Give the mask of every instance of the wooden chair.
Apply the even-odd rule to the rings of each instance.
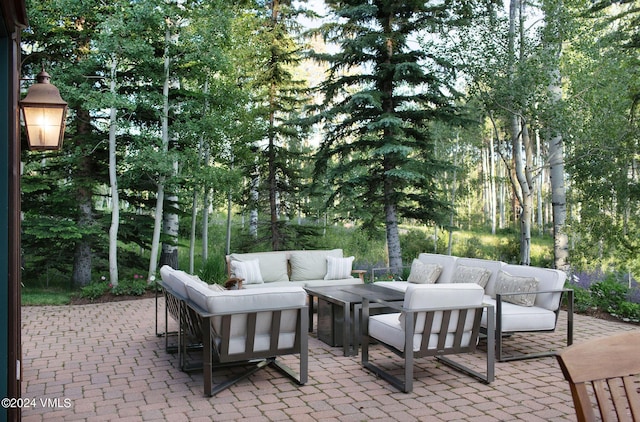
[[[556,356],[564,375],[570,386],[578,421],[640,421],[640,356],[640,331],[633,331],[602,338],[598,338],[568,347]]]

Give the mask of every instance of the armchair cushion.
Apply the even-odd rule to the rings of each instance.
[[[471,306],[478,306],[482,304],[484,295],[484,290],[478,285],[474,283],[449,283],[445,284],[435,284],[421,285],[409,284],[406,289],[403,307],[410,310],[419,309],[460,308]],[[419,313],[416,317],[416,327],[424,326],[424,321],[425,317],[424,313]],[[395,314],[399,321],[401,330],[404,330],[405,313]],[[433,323],[433,327],[439,326],[441,322],[441,316],[437,316]],[[455,329],[457,322],[457,318],[451,320],[449,327]],[[440,333],[439,328],[435,328],[433,332],[435,334]],[[416,334],[422,334],[421,330]],[[378,316],[370,318],[373,320]]]

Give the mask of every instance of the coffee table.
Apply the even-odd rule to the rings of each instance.
[[[317,335],[320,340],[333,347],[342,347],[344,356],[358,355],[360,332],[360,320],[363,296],[373,300],[378,299],[391,302],[404,301],[404,293],[372,284],[358,284],[360,285],[313,287],[304,287],[309,297],[309,316],[310,324],[308,330],[313,331],[313,303],[314,297],[318,299]],[[385,311],[385,307],[372,301],[369,306],[373,309],[372,313],[381,313]]]

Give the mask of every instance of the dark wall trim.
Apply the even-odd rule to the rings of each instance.
[[[0,393],[2,397],[18,398],[22,396],[21,387],[22,361],[21,338],[21,273],[20,256],[21,252],[20,227],[20,156],[18,100],[19,95],[20,53],[20,31],[27,26],[26,4],[24,0],[0,0],[0,7],[0,115],[0,187],[2,191],[0,195],[0,234],[0,251]],[[22,416],[19,408],[2,409],[0,411],[0,421],[19,421]]]

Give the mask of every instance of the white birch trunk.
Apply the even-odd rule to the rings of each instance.
[[[112,286],[118,286],[118,265],[117,254],[118,250],[117,246],[119,226],[119,197],[117,180],[116,157],[116,147],[117,109],[113,105],[110,110],[109,135],[109,175],[111,190],[111,223],[109,231],[109,270],[110,282]],[[117,60],[112,57],[110,89],[111,94],[115,97],[116,93],[116,76]]]
[[[197,189],[194,188],[192,198],[191,226],[190,238],[189,257],[189,273],[194,275],[195,253],[195,247],[197,224],[197,207],[198,203],[197,198]]]
[[[456,210],[455,209],[456,192],[457,184],[457,167],[458,163],[459,141],[458,135],[456,135],[456,140],[454,156],[453,176],[451,192],[451,202],[450,200],[452,210]],[[448,241],[447,254],[452,255],[453,232],[454,218],[454,212],[452,211],[450,217],[448,232]]]
[[[202,223],[202,231],[201,235],[202,241],[202,257],[203,263],[206,263],[208,259],[208,238],[209,216],[210,199],[211,191],[207,183],[204,188],[203,208]],[[204,159],[205,165],[209,167],[210,161],[210,150],[208,145],[205,146]]]
[[[549,141],[549,173],[551,189],[552,216],[553,222],[554,252],[554,268],[568,272],[569,268],[569,241],[565,230],[567,214],[564,163],[564,157],[563,138],[562,133],[558,130],[554,130]],[[555,67],[552,71],[552,82],[549,87],[551,101],[556,105],[561,101],[562,95],[562,84],[560,71],[559,67]],[[552,45],[557,48],[556,53],[558,61],[562,52],[562,41],[559,30],[555,35],[557,38]],[[557,25],[556,21],[558,14],[551,11],[550,15],[545,18]]]
[[[489,201],[490,205],[491,223],[491,232],[494,236],[496,233],[497,217],[496,213],[497,203],[496,180],[496,169],[494,151],[494,137],[490,135],[489,142],[489,149],[488,153],[489,163],[489,194],[490,198]]]
[[[252,177],[250,183],[251,183],[250,190],[251,207],[249,217],[249,234],[254,238],[258,238],[258,205],[259,195],[258,188],[260,181],[257,171]]]
[[[157,268],[158,253],[162,226],[164,202],[164,189],[165,179],[162,175],[158,181],[154,227],[152,242],[149,268],[148,275],[148,282],[154,281]],[[161,118],[162,134],[162,149],[165,154],[168,150],[169,137],[168,136],[168,110],[169,78],[169,71],[170,61],[169,54],[170,30],[168,25],[165,31],[164,73],[163,94],[163,113]]]

